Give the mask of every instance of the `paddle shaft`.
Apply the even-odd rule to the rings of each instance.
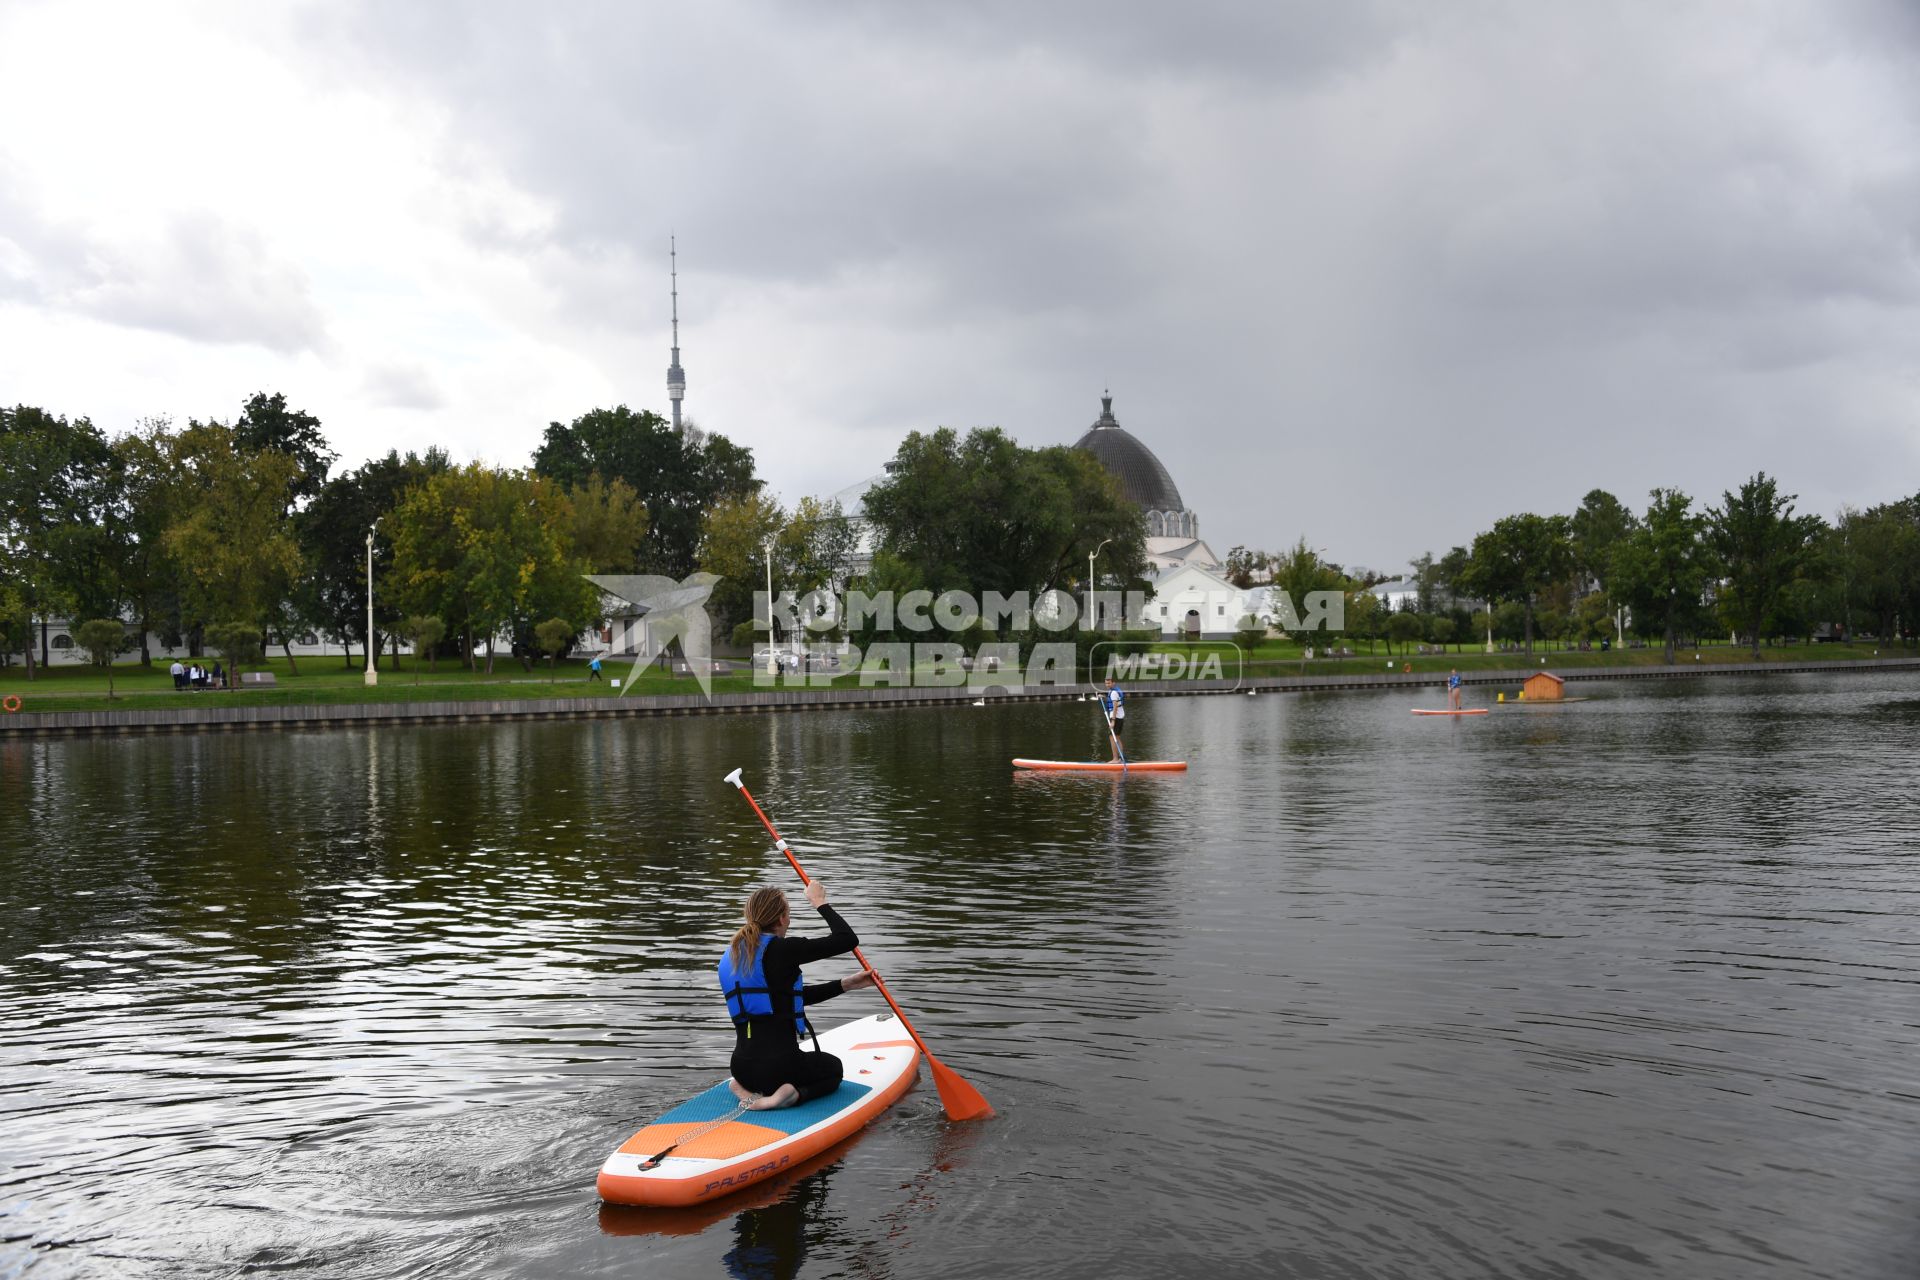
[[[932,1062],[933,1056],[898,1004],[877,972],[866,959],[857,946],[853,954],[868,973],[872,975],[876,989],[880,992],[922,1053]],[[782,852],[805,885],[812,881],[794,856],[788,844],[742,782],[736,782],[736,787],[747,800],[774,841],[776,848]]]

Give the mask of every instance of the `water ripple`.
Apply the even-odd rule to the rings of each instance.
[[[1904,1276],[1916,1240],[1920,943],[1910,760],[1914,680],[1877,675],[1614,686],[1579,706],[1498,713],[1474,724],[1408,723],[1405,694],[1139,700],[1134,750],[1193,760],[1190,774],[1122,779],[1013,776],[1009,758],[1097,753],[1096,725],[1076,705],[0,745],[0,1125],[0,1275],[325,1275],[710,1274],[750,1248],[793,1270],[956,1275],[1222,1272],[1314,1276]],[[871,1131],[764,1203],[685,1221],[599,1213],[591,1176],[611,1144],[718,1073],[730,1043],[710,969],[749,890],[796,880],[720,776],[738,765],[939,1053],[1000,1107],[989,1125],[948,1126],[925,1082]]]

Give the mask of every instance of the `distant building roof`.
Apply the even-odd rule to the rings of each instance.
[[[1184,563],[1199,564],[1216,571],[1222,568],[1221,560],[1208,544],[1196,538],[1181,537],[1149,536],[1145,541],[1150,565],[1155,569],[1164,569]]]
[[[1090,452],[1119,480],[1124,496],[1148,512],[1183,512],[1185,508],[1171,475],[1150,449],[1119,425],[1111,412],[1112,396],[1102,396],[1103,414],[1076,443],[1075,447]]]
[[[880,473],[842,489],[825,500],[828,505],[838,503],[844,516],[850,519],[865,519],[864,501],[868,490],[886,477],[884,473]]]

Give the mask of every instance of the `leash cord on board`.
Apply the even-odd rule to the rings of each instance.
[[[714,1131],[744,1115],[750,1109],[752,1101],[758,1100],[759,1094],[752,1099],[740,1103],[734,1111],[682,1135],[672,1144],[642,1161],[639,1166],[640,1171],[649,1171],[657,1167],[665,1157],[680,1146]]]

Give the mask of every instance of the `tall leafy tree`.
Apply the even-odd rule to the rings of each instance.
[[[288,493],[300,478],[299,464],[291,455],[271,450],[240,450],[231,429],[219,423],[195,423],[174,438],[173,492],[168,501],[171,516],[161,541],[178,568],[186,619],[195,626],[244,623],[263,631],[269,615],[287,599],[302,568],[302,555],[288,508]]]
[[[1435,565],[1441,590],[1447,601],[1447,606],[1455,623],[1456,639],[1464,640],[1474,628],[1474,614],[1470,607],[1475,600],[1484,599],[1483,594],[1475,589],[1471,552],[1466,547],[1454,546]]]
[[[1356,589],[1349,594],[1345,608],[1346,633],[1350,636],[1365,638],[1368,644],[1368,653],[1373,653],[1373,641],[1382,631],[1388,614],[1380,598],[1366,589]]]
[[[137,429],[112,441],[112,464],[119,513],[111,537],[121,596],[137,631],[142,665],[151,666],[150,633],[163,632],[171,645],[179,639],[180,587],[175,563],[165,550],[164,533],[172,518],[170,503],[181,487],[178,483],[173,432],[165,418],[144,420]]]
[[[100,580],[106,554],[101,526],[110,454],[105,436],[84,418],[70,420],[35,407],[22,405],[0,411],[0,583],[28,628],[39,619],[40,663],[47,662],[48,619],[57,613],[74,613],[85,603],[89,612],[117,612],[110,581]],[[30,680],[36,672],[32,642],[23,645]]]
[[[796,546],[792,568],[796,589],[802,592],[844,586],[852,573],[858,538],[857,532],[838,501],[826,501],[806,496],[796,504],[790,519]]]
[[[1633,513],[1609,492],[1596,488],[1587,494],[1568,521],[1574,570],[1583,578],[1582,590],[1594,589],[1606,596],[1609,610],[1614,616],[1616,639],[1622,639],[1623,621],[1611,587],[1611,567],[1615,550],[1632,531],[1636,523]]]
[[[491,673],[497,636],[507,633],[524,652],[531,652],[535,625],[551,616],[566,619],[579,631],[597,619],[599,592],[584,578],[589,566],[569,545],[575,515],[565,494],[551,481],[528,472],[495,469],[476,463],[435,475],[408,493],[391,517],[397,599],[405,613],[438,616],[463,635],[470,665],[477,641],[484,644]]]
[[[699,568],[719,577],[706,606],[723,634],[754,617],[752,597],[771,576],[775,593],[791,593],[797,599],[813,591],[843,586],[849,576],[856,534],[838,504],[804,497],[790,513],[762,493],[721,503],[708,513],[703,530]]]
[[[1415,608],[1418,613],[1430,615],[1435,609],[1443,575],[1439,564],[1431,552],[1426,552],[1410,561],[1410,579],[1415,589]]]
[[[1121,493],[1118,483],[1089,452],[1066,447],[1023,449],[997,428],[974,429],[964,437],[949,427],[909,435],[888,465],[886,477],[868,489],[863,503],[884,551],[929,590],[1010,593],[1026,590],[1034,599],[1050,588],[1081,580],[1088,555],[1107,542],[1096,571],[1106,583],[1131,584],[1141,579],[1146,567],[1144,514]]]
[[[1501,518],[1490,531],[1476,537],[1472,552],[1472,569],[1469,575],[1478,594],[1490,599],[1515,601],[1524,609],[1524,633],[1526,652],[1532,654],[1537,600],[1548,588],[1563,581],[1572,570],[1573,561],[1568,519],[1563,516],[1544,516],[1529,513]]]
[[[608,567],[683,578],[697,567],[702,523],[707,511],[722,501],[752,494],[761,488],[750,451],[717,434],[675,431],[669,422],[651,411],[634,412],[623,405],[610,409],[595,409],[566,424],[551,422],[534,457],[534,470],[569,491],[585,486],[596,473],[606,481],[623,481],[636,492],[648,515],[647,534],[634,564]]]
[[[778,571],[782,588],[788,586],[791,549],[780,536],[787,523],[784,511],[772,497],[757,493],[723,501],[709,511],[703,523],[699,569],[719,576],[706,605],[721,635],[753,617],[752,594]]]
[[[1677,633],[1681,622],[1698,614],[1702,595],[1714,574],[1715,562],[1706,539],[1706,516],[1692,510],[1692,499],[1676,489],[1654,489],[1648,509],[1638,525],[1616,546],[1610,570],[1617,591],[1634,613],[1638,631],[1642,620],[1657,620],[1664,634],[1664,660],[1669,666],[1675,662]]]
[[[577,495],[566,493],[554,482],[530,473],[521,473],[529,492],[528,501],[538,526],[528,544],[529,557],[523,570],[522,589],[514,598],[510,621],[514,652],[531,669],[530,656],[541,650],[536,631],[544,620],[560,620],[570,625],[570,635],[576,635],[601,621],[602,595],[586,576],[598,567],[574,540],[581,526]]]
[[[1339,568],[1325,560],[1303,534],[1291,550],[1269,557],[1272,587],[1284,593],[1298,615],[1305,612],[1307,594],[1315,592],[1344,590],[1346,581]],[[1367,593],[1359,593],[1371,600],[1376,598]],[[1353,627],[1353,619],[1348,619],[1349,628]]]
[[[1761,471],[1744,484],[1738,493],[1724,492],[1721,505],[1707,511],[1708,537],[1727,575],[1722,590],[1722,606],[1750,642],[1753,658],[1760,659],[1763,627],[1802,568],[1824,523],[1817,516],[1794,516],[1794,495],[1780,495],[1775,480]]]
[[[318,417],[289,407],[284,394],[260,392],[248,399],[232,428],[235,447],[244,452],[274,451],[293,460],[297,468],[296,477],[289,487],[289,506],[305,503],[319,493],[337,456],[325,440]]]
[[[384,521],[375,531],[375,635],[367,636],[365,539],[376,521],[396,510],[409,491],[451,468],[445,451],[431,447],[424,455],[394,451],[329,479],[299,516],[300,539],[308,557],[309,571],[300,589],[301,611],[318,629],[343,639],[350,660],[351,643],[357,637],[370,654],[379,654],[383,636],[393,634],[402,620],[397,588],[386,572],[392,564],[393,534]]]
[[[1861,511],[1844,511],[1831,536],[1826,560],[1831,588],[1840,595],[1839,607],[1852,631],[1852,614],[1856,609],[1882,639],[1891,639],[1902,630],[1911,632],[1920,620],[1920,495]]]
[[[1612,494],[1602,489],[1593,489],[1584,497],[1580,506],[1569,519],[1568,525],[1574,568],[1586,578],[1587,585],[1596,586],[1603,590],[1611,569],[1613,550],[1636,526],[1634,514]]]
[[[1273,558],[1270,553],[1258,550],[1250,549],[1243,545],[1236,545],[1230,549],[1226,557],[1222,575],[1235,586],[1244,589],[1253,587],[1271,567]]]

